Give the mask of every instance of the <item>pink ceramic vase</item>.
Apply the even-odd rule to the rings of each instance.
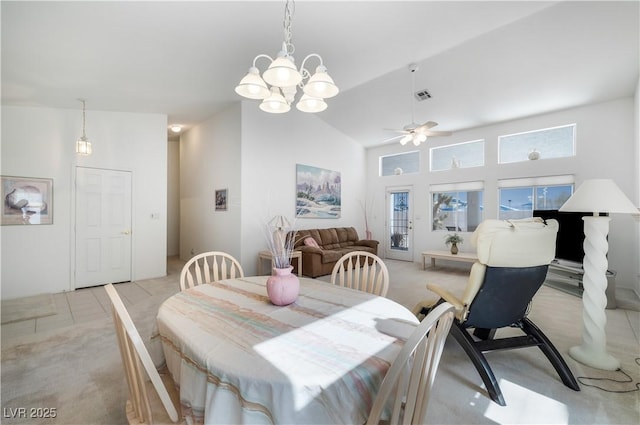
[[[298,277],[294,274],[292,274],[293,267],[290,266],[283,269],[273,268],[273,275],[268,278],[266,285],[268,297],[273,304],[281,306],[288,305],[294,302],[298,297],[300,285]]]

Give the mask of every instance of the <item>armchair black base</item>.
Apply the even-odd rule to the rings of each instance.
[[[538,346],[551,363],[565,385],[576,391],[580,390],[577,381],[566,363],[560,354],[543,332],[532,322],[527,317],[513,326],[521,329],[526,335],[494,339],[495,329],[486,329],[478,328],[474,329],[473,335],[480,339],[476,340],[469,331],[458,323],[454,323],[451,329],[451,334],[469,357],[483,381],[491,400],[502,406],[507,406],[494,374],[483,353],[499,350],[512,349],[525,347]]]

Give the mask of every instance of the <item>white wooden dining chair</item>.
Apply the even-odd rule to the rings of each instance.
[[[166,374],[165,379],[170,382],[164,383],[153,362],[144,344],[142,339],[115,288],[112,284],[107,284],[105,289],[110,299],[116,333],[129,390],[129,398],[126,403],[126,413],[129,424],[162,424],[177,423],[179,416],[175,406],[179,403],[179,397],[170,376]],[[145,379],[145,371],[150,380]]]
[[[180,278],[180,285],[181,291],[204,283],[209,283],[221,280],[233,278],[240,278],[244,277],[244,273],[241,264],[232,256],[224,252],[214,251],[199,254],[190,259],[183,267]]]
[[[376,397],[368,419],[366,425],[380,424],[386,406],[391,409],[390,418],[383,423],[391,425],[401,424],[425,424],[429,398],[446,339],[452,324],[455,312],[453,305],[445,302],[432,310],[415,329],[407,340],[385,376]]]
[[[379,257],[374,254],[364,251],[354,251],[346,254],[338,260],[332,271],[331,279],[331,283],[341,286],[359,290],[381,296],[386,296],[389,284],[389,275],[387,267]]]

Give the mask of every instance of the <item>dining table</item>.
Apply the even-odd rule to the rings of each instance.
[[[408,309],[390,299],[308,278],[300,277],[300,291],[296,302],[286,306],[278,306],[270,303],[266,289],[267,275],[230,279],[201,285],[182,291],[165,300],[158,310],[157,325],[167,366],[179,391],[182,415],[195,423],[222,424],[361,424],[365,422],[383,378],[411,331],[420,322]]]

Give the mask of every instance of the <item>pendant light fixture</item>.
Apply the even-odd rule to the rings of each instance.
[[[85,99],[78,99],[82,104],[82,136],[77,140],[76,145],[76,153],[80,155],[86,156],[91,155],[92,151],[92,147],[91,142],[89,142],[86,136],[86,122],[85,118],[86,114],[85,107]]]
[[[292,55],[295,49],[292,43],[291,23],[295,8],[294,0],[286,0],[284,23],[284,39],[281,50],[275,60],[265,54],[260,54],[255,57],[247,75],[243,78],[235,89],[236,93],[244,97],[251,99],[261,100],[260,109],[270,113],[285,113],[289,111],[297,93],[297,88],[302,89],[303,94],[295,106],[298,110],[311,113],[319,112],[326,109],[327,105],[324,99],[334,97],[339,91],[332,78],[328,75],[321,56],[315,53],[310,54],[305,57],[299,69],[296,69],[295,60]],[[305,68],[306,61],[313,57],[319,59],[320,63],[313,75]],[[256,65],[259,58],[267,58],[271,63],[260,77],[260,72]]]

